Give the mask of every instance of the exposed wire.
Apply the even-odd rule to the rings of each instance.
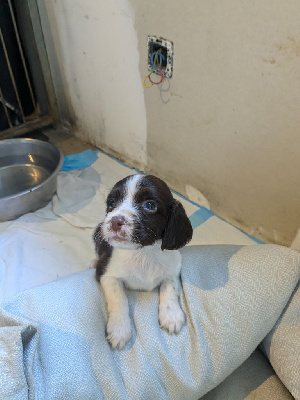
[[[165,62],[165,57],[160,51],[156,51],[151,54],[150,60],[152,68],[152,69],[148,75],[146,75],[142,82],[144,88],[150,88],[154,85],[155,85],[159,88],[161,101],[165,104],[167,104],[170,100],[171,99],[165,100],[163,98],[161,93],[168,92],[170,88],[170,84],[169,79],[165,77],[165,72],[162,66],[163,62],[164,60]],[[157,74],[161,75],[159,81],[155,81],[151,78],[152,74]],[[168,84],[167,89],[163,89],[163,83],[166,78],[167,80]],[[149,80],[150,84],[147,83],[147,80]]]
[[[169,78],[165,77],[162,84],[158,86],[158,88],[160,92],[160,98],[162,102],[162,103],[167,104],[170,102],[170,96],[168,99],[164,99],[163,97],[163,93],[165,93],[169,92],[170,88],[170,82]],[[163,88],[165,80],[168,83],[167,88]]]
[[[149,78],[149,80],[152,84],[159,85],[161,84],[164,78],[164,75],[162,69],[159,69],[160,76],[160,80],[157,82],[152,81],[151,76],[152,73],[150,73]]]
[[[146,80],[149,79],[149,78],[152,73],[152,71],[143,79],[142,83],[144,88],[150,88],[154,85],[152,83],[150,84],[146,84]]]
[[[151,58],[151,64],[153,69],[155,70],[160,69],[162,65],[162,61],[166,60],[165,59],[164,55],[160,52],[157,51],[157,52],[152,53]],[[155,62],[158,60],[159,57],[159,65]],[[155,55],[155,61],[153,58]]]

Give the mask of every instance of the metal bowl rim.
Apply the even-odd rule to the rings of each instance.
[[[59,161],[56,168],[55,169],[48,178],[39,184],[31,188],[24,191],[19,192],[15,194],[6,196],[0,198],[0,203],[4,200],[11,199],[25,195],[34,191],[44,186],[56,175],[57,175],[61,168],[63,164],[64,158],[62,151],[52,144],[51,143],[36,139],[24,138],[17,138],[13,139],[8,139],[0,140],[0,147],[2,143],[6,142],[5,143],[9,142],[13,143],[17,141],[20,143],[21,142],[25,143],[28,142],[33,142],[48,148],[51,147],[57,151],[59,155]]]

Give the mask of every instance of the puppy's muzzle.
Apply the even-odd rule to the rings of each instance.
[[[126,226],[126,220],[124,216],[120,215],[119,215],[111,218],[110,223],[110,229],[115,232],[117,232],[121,231],[122,228],[125,224]]]

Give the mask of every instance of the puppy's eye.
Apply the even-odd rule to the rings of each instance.
[[[107,206],[108,210],[112,210],[115,206],[115,200],[113,199],[108,199],[107,202]]]
[[[157,206],[155,202],[152,200],[148,200],[144,203],[143,207],[148,211],[156,212],[155,211],[157,210]]]

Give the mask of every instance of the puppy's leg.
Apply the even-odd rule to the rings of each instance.
[[[112,347],[122,349],[131,337],[131,324],[129,314],[128,300],[124,291],[123,284],[121,281],[113,277],[108,277],[103,275],[100,280],[107,306],[108,313],[107,334],[107,339],[110,343]]]
[[[167,279],[163,281],[160,287],[159,304],[159,319],[160,325],[167,333],[171,334],[175,333],[178,334],[185,322],[185,316],[180,306],[179,301],[179,278],[178,277],[171,279]]]

